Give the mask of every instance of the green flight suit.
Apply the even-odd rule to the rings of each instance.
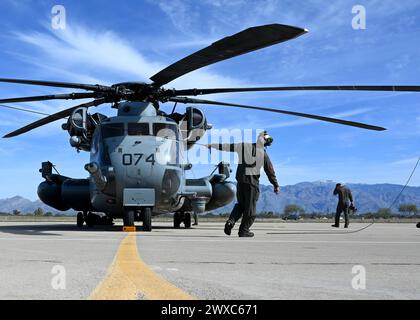
[[[230,215],[229,220],[234,224],[242,217],[239,233],[248,232],[256,217],[256,206],[259,196],[259,185],[260,171],[262,166],[270,182],[275,188],[279,186],[277,180],[273,166],[269,157],[263,145],[252,143],[239,143],[237,144],[210,144],[211,147],[222,151],[237,152],[239,160],[236,173],[237,187],[237,201]]]
[[[335,225],[339,227],[339,222],[341,213],[344,213],[345,222],[345,226],[348,226],[349,222],[349,207],[352,202],[353,204],[353,199],[352,194],[350,189],[344,186],[339,186],[341,187],[336,187],[333,193],[335,195],[339,194],[338,195],[339,198],[338,201],[335,218]]]

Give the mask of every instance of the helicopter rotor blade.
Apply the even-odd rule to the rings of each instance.
[[[264,87],[242,88],[224,88],[202,89],[171,90],[174,95],[191,96],[203,95],[219,93],[251,92],[266,91],[337,91],[380,91],[403,92],[420,92],[420,86],[406,86],[374,85],[364,86],[353,85],[349,86],[300,86],[278,87]]]
[[[32,130],[39,127],[55,121],[66,117],[71,115],[74,110],[80,107],[90,107],[97,106],[101,104],[106,102],[106,99],[102,98],[102,99],[93,100],[93,101],[75,106],[69,108],[48,116],[44,118],[38,120],[25,126],[6,135],[2,138],[7,138],[14,137]]]
[[[40,96],[22,97],[14,98],[0,99],[0,103],[6,103],[27,102],[40,101],[61,99],[62,100],[75,100],[79,99],[98,98],[100,97],[100,93],[92,92],[94,93],[76,93],[62,94],[44,95]]]
[[[243,54],[257,50],[292,39],[305,34],[308,30],[292,26],[277,24],[266,25],[249,28],[233,35],[224,38],[203,49],[196,52],[174,63],[162,70],[150,78],[157,86],[161,86],[177,78],[190,72],[215,63],[221,61]]]
[[[8,83],[12,83],[32,85],[44,86],[65,88],[80,89],[92,91],[104,91],[110,89],[110,87],[96,84],[95,85],[89,84],[72,83],[66,82],[45,81],[41,80],[34,80],[18,79],[4,78],[0,78],[0,82]]]
[[[174,98],[170,98],[169,101],[181,103],[204,104],[211,105],[215,105],[233,107],[251,109],[278,113],[290,115],[307,118],[323,121],[335,123],[350,126],[371,130],[380,131],[386,130],[385,128],[362,123],[321,116],[309,114],[290,111],[277,109],[268,108],[252,106],[236,104],[207,100],[197,99],[193,99],[185,97],[176,97]]]

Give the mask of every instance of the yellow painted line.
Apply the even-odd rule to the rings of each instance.
[[[123,226],[123,231],[126,232],[136,232],[136,227],[134,226]]]
[[[96,300],[135,300],[142,296],[146,299],[157,300],[189,300],[194,299],[194,297],[175,286],[153,271],[143,261],[139,255],[136,242],[137,237],[135,233],[130,233],[123,240],[110,267],[106,276],[87,299]]]

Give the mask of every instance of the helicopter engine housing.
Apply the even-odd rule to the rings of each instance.
[[[38,187],[38,196],[44,203],[58,210],[63,211],[71,209],[81,211],[88,211],[93,210],[90,200],[89,185],[89,179],[73,179],[59,175],[51,175],[48,180],[41,183]]]
[[[181,123],[181,131],[183,134],[184,138],[187,142],[187,150],[191,149],[194,145],[197,142],[203,137],[206,131],[213,127],[207,123],[207,120],[203,111],[197,108],[193,107],[186,107],[185,119],[187,119]]]

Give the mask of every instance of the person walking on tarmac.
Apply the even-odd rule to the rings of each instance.
[[[206,147],[231,152],[237,152],[239,160],[236,174],[237,186],[237,201],[225,225],[224,232],[229,236],[235,224],[242,216],[242,220],[239,229],[238,237],[253,237],[254,233],[249,230],[256,217],[256,206],[259,196],[259,185],[260,171],[262,167],[267,175],[270,182],[273,185],[275,194],[279,194],[279,186],[272,163],[266,151],[266,147],[272,145],[273,139],[265,130],[258,136],[257,143],[218,144],[210,144]]]
[[[332,227],[339,227],[339,222],[341,213],[344,212],[345,224],[344,228],[348,228],[349,224],[349,208],[354,206],[353,205],[353,199],[352,194],[350,189],[345,186],[340,184],[341,183],[337,183],[335,188],[333,192],[334,196],[338,194],[338,201],[335,218],[335,224],[332,225]]]

